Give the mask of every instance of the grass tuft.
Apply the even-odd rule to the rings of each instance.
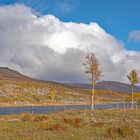
[[[72,118],[74,119],[70,118],[65,118],[64,117],[63,122],[67,124],[72,125],[77,128],[78,128],[82,125],[83,119],[79,118]]]
[[[117,137],[128,138],[132,137],[135,133],[134,134],[134,129],[127,125],[121,125],[123,126],[115,127],[117,126],[110,127],[107,129],[107,133],[109,137],[116,138]]]
[[[59,123],[53,124],[45,123],[43,123],[39,125],[38,129],[40,130],[53,131],[57,131],[61,132],[65,130],[66,129],[65,126]]]
[[[100,121],[93,121],[93,119],[90,123],[90,126],[95,127],[103,127],[105,123],[106,122]]]
[[[28,121],[33,122],[46,121],[48,120],[48,116],[46,115],[37,115],[26,112],[25,112],[21,114],[21,117],[22,121]]]

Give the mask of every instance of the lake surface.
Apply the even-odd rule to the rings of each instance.
[[[36,114],[44,114],[56,111],[67,110],[80,110],[89,109],[87,110],[91,109],[91,106],[87,105],[68,105],[64,106],[33,106],[17,107],[1,107],[0,110],[0,115],[16,114],[19,114],[23,112],[28,112]],[[122,104],[124,103],[119,103],[117,104],[96,104],[94,107],[94,109],[102,109],[117,108],[130,108],[131,106],[131,104],[129,103]]]

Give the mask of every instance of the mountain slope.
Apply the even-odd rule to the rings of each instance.
[[[39,80],[29,77],[23,75],[18,72],[8,68],[1,68],[0,66],[0,106],[17,106],[22,105],[20,106],[29,105],[54,105],[63,104],[61,105],[70,104],[90,104],[91,92],[91,87],[87,84],[77,84],[79,83],[70,84],[58,83],[56,82]],[[125,84],[116,82],[108,81],[103,81],[98,83],[96,87],[97,91],[95,102],[97,103],[122,102],[122,100],[126,100],[130,97],[128,94],[124,94],[123,93],[124,97],[120,92],[130,93],[131,90],[130,85]],[[140,87],[137,87],[139,91]],[[55,100],[51,99],[55,97]]]
[[[29,77],[25,76],[18,72],[14,70],[10,69],[7,67],[0,67],[0,79],[4,79],[12,81],[16,81],[23,80],[31,81],[39,83],[47,83],[56,84],[61,86],[65,86],[71,88],[76,88],[87,89],[91,89],[91,86],[88,84],[76,83],[64,84],[55,82],[39,80]],[[98,82],[96,86],[96,89],[101,90],[108,90],[116,92],[125,93],[131,93],[131,85],[123,83],[112,81],[100,81],[102,82]],[[140,86],[135,86],[134,90],[136,90],[134,91],[140,93]]]
[[[94,87],[98,90],[107,90],[123,93],[129,93],[130,95],[131,91],[131,85],[129,84],[122,83],[114,81],[100,81],[102,82],[97,82],[96,87]],[[87,89],[91,89],[92,87],[91,85],[84,83],[86,84],[76,83],[70,83],[72,84],[68,84],[69,86],[82,88]],[[134,89],[134,91],[140,93],[140,86],[135,86]]]
[[[127,93],[131,93],[131,86],[132,85],[123,83],[112,81],[103,81],[98,83],[97,84],[97,88],[96,86],[97,89],[110,90],[118,92]],[[134,89],[134,91],[140,93],[140,86],[135,86]]]
[[[26,76],[25,76],[18,72],[14,70],[10,69],[7,67],[0,67],[0,79],[7,79],[11,80],[9,79],[14,80],[18,80],[22,79],[29,80],[34,79]]]
[[[37,79],[27,76],[26,76],[15,70],[13,70],[7,67],[0,67],[0,79],[2,79],[12,81],[20,81],[25,80],[23,81],[28,81],[40,83],[49,83],[63,85],[62,83],[58,83],[54,81],[46,81]]]

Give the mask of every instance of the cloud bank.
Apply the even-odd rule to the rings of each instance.
[[[140,56],[140,52],[130,51],[126,50],[122,42],[117,40],[111,35],[105,32],[97,23],[93,22],[89,24],[69,22],[65,22],[61,21],[57,18],[52,15],[36,16],[32,10],[26,6],[16,4],[18,5],[1,6],[0,9],[0,66],[7,66],[11,68],[19,71],[24,74],[35,77],[40,79],[60,81],[62,82],[66,81],[73,82],[87,82],[88,80],[87,76],[84,73],[84,68],[82,64],[84,62],[85,54],[91,51],[95,53],[100,62],[100,66],[103,74],[102,80],[108,80],[127,81],[126,76],[131,69],[137,69],[140,73],[140,62],[139,64]]]

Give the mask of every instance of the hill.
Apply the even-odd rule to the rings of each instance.
[[[92,88],[91,85],[90,85],[86,83],[59,83],[50,81],[46,81],[40,80],[25,76],[18,72],[14,70],[10,69],[7,67],[0,67],[0,79],[6,79],[10,81],[18,81],[25,80],[34,82],[43,83],[50,83],[59,85],[64,86],[71,88],[75,88],[90,89]],[[129,93],[130,95],[131,91],[131,85],[129,84],[113,81],[100,81],[102,82],[97,82],[96,87],[97,90],[107,90],[116,92],[125,93]],[[134,89],[134,91],[140,93],[140,86],[135,86]]]
[[[14,70],[10,69],[7,67],[0,67],[0,79],[4,78],[2,79],[16,80],[22,80],[20,79],[25,80],[25,79],[28,80],[32,80],[32,78],[25,76],[18,72]]]
[[[97,82],[95,89],[96,88],[98,90],[108,90],[121,93],[126,93],[130,94],[131,92],[131,85],[129,84],[119,82],[113,81],[100,81],[102,82]],[[72,87],[77,87],[85,89],[90,89],[93,87],[89,84],[83,83],[69,83],[71,84],[67,84]],[[135,92],[140,93],[140,86],[135,86],[134,89]]]
[[[60,83],[49,81],[45,81],[36,79],[29,77],[26,76],[14,70],[7,68],[1,68],[0,66],[0,106],[13,106],[34,105],[57,105],[59,104],[63,105],[70,104],[90,104],[91,94],[91,87],[87,84],[78,84],[76,83],[72,84]],[[126,93],[130,93],[130,85],[125,84],[116,82],[108,81],[104,81],[97,83],[95,101],[95,103],[102,103],[117,102],[121,102],[125,100],[130,102],[130,96]],[[123,96],[122,96],[121,92],[124,92]],[[139,86],[138,89],[139,91]]]

